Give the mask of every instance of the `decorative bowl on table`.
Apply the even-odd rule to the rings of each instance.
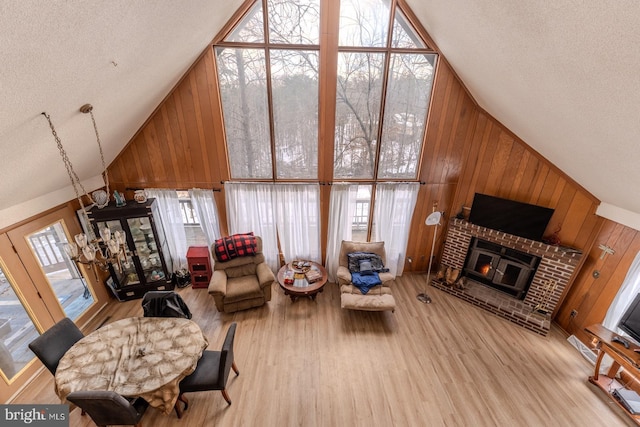
[[[310,270],[312,264],[308,261],[302,260],[295,260],[290,263],[290,267],[294,274],[294,279],[305,279],[305,273]]]
[[[305,273],[310,270],[312,264],[308,261],[302,260],[294,260],[291,264],[291,269],[298,273]]]

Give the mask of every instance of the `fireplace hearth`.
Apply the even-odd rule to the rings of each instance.
[[[464,288],[449,286],[445,283],[435,280],[431,281],[432,286],[465,300],[472,304],[539,334],[546,335],[550,328],[551,317],[582,258],[582,252],[576,249],[551,245],[479,226],[473,224],[461,219],[452,218],[447,231],[440,267],[449,267],[462,271],[465,276],[467,284]]]

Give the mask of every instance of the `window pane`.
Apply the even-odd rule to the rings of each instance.
[[[216,48],[218,71],[231,173],[233,178],[272,178],[271,150],[267,96],[265,58],[264,51],[260,49]]]
[[[262,6],[262,2],[258,1],[241,21],[227,37],[224,41],[235,42],[260,43],[264,42],[264,26]]]
[[[381,146],[380,161],[378,169],[378,178],[416,178],[421,151],[424,131],[434,72],[435,55],[429,54],[392,54],[391,58]]]
[[[338,63],[338,73],[334,157],[334,178],[373,178],[382,87],[382,74],[384,62],[384,53],[349,53],[345,52],[339,54]]]
[[[385,47],[387,43],[388,28],[390,15],[389,0],[341,0],[339,30],[339,46],[346,46],[369,47]]]
[[[319,31],[320,11],[319,0],[300,0],[296,1],[286,0],[268,0],[269,36],[271,43],[297,44],[315,45],[319,45]]]
[[[372,185],[358,185],[357,188],[356,203],[352,225],[352,240],[359,242],[366,242],[368,233],[368,224],[370,213],[370,208],[372,189]]]
[[[200,221],[194,208],[188,191],[175,191],[178,195],[181,212],[185,231],[187,247],[194,246],[209,246],[204,232],[201,226]]]
[[[314,51],[303,51],[271,50],[271,67],[276,153],[276,169],[278,178],[302,179],[318,179],[318,140],[317,136],[318,128],[318,53]]]
[[[400,9],[396,9],[396,13],[393,30],[392,43],[392,47],[397,48],[406,48],[411,49],[422,48],[426,48],[426,46],[419,36],[415,32]]]
[[[95,302],[94,297],[76,264],[70,260],[62,247],[69,242],[61,221],[28,236],[27,241],[51,288],[55,294],[66,316],[74,321]]]
[[[29,362],[34,358],[34,354],[28,349],[28,344],[40,335],[37,331],[29,315],[15,291],[11,279],[0,262],[0,304],[2,308],[2,314],[0,314],[0,372],[8,382]]]

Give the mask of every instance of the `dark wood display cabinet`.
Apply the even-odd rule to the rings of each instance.
[[[110,202],[106,207],[100,209],[94,206],[88,213],[88,218],[96,236],[100,235],[99,230],[108,227],[113,235],[116,231],[124,232],[126,236],[126,256],[120,256],[119,262],[108,263],[110,276],[105,283],[119,300],[124,301],[143,297],[146,292],[152,290],[171,290],[175,287],[171,282],[171,275],[172,267],[165,233],[159,218],[157,203],[153,197],[142,203],[129,200],[125,206],[117,207],[114,202]],[[100,242],[101,247],[104,251],[104,243]]]

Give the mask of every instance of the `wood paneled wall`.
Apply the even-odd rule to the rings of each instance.
[[[603,220],[602,227],[591,250],[586,254],[586,259],[572,286],[555,318],[556,322],[567,332],[575,335],[582,341],[586,343],[591,339],[584,333],[584,328],[595,323],[601,323],[609,307],[620,287],[632,262],[640,250],[640,232],[609,220]],[[607,255],[602,258],[602,251],[598,245],[605,245],[613,249],[616,253]],[[571,310],[577,310],[577,315],[571,318]],[[598,272],[598,277],[594,277],[594,271]]]
[[[210,187],[228,178],[226,162],[226,154],[217,96],[215,72],[212,50],[208,49],[182,81],[164,101],[109,168],[111,179],[115,184],[121,183],[143,187],[172,188],[176,187],[185,188],[197,186]]]
[[[115,190],[124,191],[128,188],[173,188],[178,189],[201,188],[222,189],[222,182],[229,179],[229,171],[222,122],[222,114],[218,95],[216,73],[213,60],[213,49],[207,49],[171,93],[160,105],[125,148],[108,168],[111,182]],[[222,231],[226,233],[226,212],[222,191],[216,191],[215,196],[220,210]],[[133,191],[127,191],[128,198],[133,197]]]
[[[438,228],[435,259],[437,263],[448,219],[459,213],[463,206],[470,206],[475,192],[479,192],[554,208],[555,212],[546,234],[550,234],[559,229],[562,244],[579,248],[589,253],[595,241],[601,238],[602,219],[594,214],[599,201],[476,105],[446,61],[441,58],[437,70],[428,121],[423,160],[420,171],[420,190],[408,245],[406,271],[427,271],[434,228],[424,225],[425,217],[435,209],[445,212],[444,226]],[[214,63],[213,50],[208,48],[171,93],[160,105],[109,168],[113,188],[123,191],[127,188],[170,188],[185,189],[194,187],[222,189],[214,194],[220,211],[222,231],[226,233],[226,211],[222,181],[230,179]],[[329,186],[323,186],[321,205],[324,226],[328,217]],[[559,313],[561,320],[565,313],[563,305]],[[580,286],[589,286],[581,277]]]
[[[562,245],[584,249],[589,248],[599,227],[601,219],[595,215],[599,201],[485,113],[480,112],[478,118],[454,202],[459,212],[463,206],[470,207],[476,192],[482,193],[556,209],[544,235],[558,231]]]
[[[425,185],[421,186],[412,222],[412,230],[408,244],[405,271],[427,271],[434,229],[425,225],[425,218],[434,210],[444,212],[447,217],[452,210],[454,196],[471,141],[477,115],[477,110],[473,101],[445,61],[439,61],[429,113],[420,179]],[[445,233],[443,227],[437,230],[436,241],[437,247],[441,247]]]

